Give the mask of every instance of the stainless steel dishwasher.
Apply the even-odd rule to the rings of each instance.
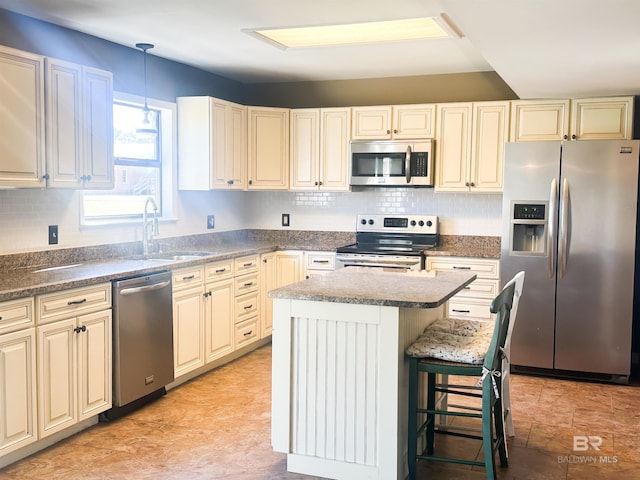
[[[173,347],[172,294],[170,271],[112,281],[113,295],[113,408],[104,415],[107,420],[121,415],[165,393],[165,386],[174,380]]]

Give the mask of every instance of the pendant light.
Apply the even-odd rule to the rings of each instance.
[[[155,45],[148,43],[138,43],[134,46],[143,51],[144,67],[144,94],[145,102],[142,111],[142,122],[137,126],[136,131],[137,133],[148,134],[154,134],[158,132],[154,121],[152,122],[154,116],[148,107],[147,100],[147,50],[152,49]]]

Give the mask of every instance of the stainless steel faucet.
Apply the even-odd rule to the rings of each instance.
[[[143,255],[149,255],[149,245],[153,238],[159,234],[158,225],[158,208],[156,203],[152,197],[148,197],[144,204],[143,217],[142,239],[143,243]],[[149,220],[147,211],[150,203],[153,208],[153,219]],[[151,231],[149,235],[148,231],[148,227],[151,226]]]

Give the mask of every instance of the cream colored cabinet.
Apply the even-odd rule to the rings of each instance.
[[[438,105],[437,112],[438,133],[436,140],[437,151],[436,160],[436,183],[435,187],[437,191],[465,192],[501,192],[503,188],[504,144],[507,140],[509,120],[509,102],[480,102],[476,103],[455,103]]]
[[[111,284],[101,284],[96,286],[86,287],[43,295],[36,297],[38,315],[37,320],[38,419],[40,440],[110,408],[112,404],[112,353]]]
[[[439,257],[435,256],[426,258],[426,269],[438,271],[461,271],[475,273],[478,278],[464,289],[449,300],[448,305],[448,316],[454,318],[464,318],[489,321],[493,318],[490,309],[490,304],[499,292],[499,260],[493,259],[470,258],[462,257]]]
[[[435,105],[431,104],[409,104],[411,105],[352,107],[353,122],[351,140],[371,139],[400,139],[433,138],[435,133]]]
[[[67,188],[109,189],[114,187],[113,168],[113,73],[59,60],[46,58],[46,80],[47,168],[47,186]]]
[[[325,109],[300,109],[292,110],[290,119],[291,133],[290,137],[291,177],[290,190],[315,191],[349,191],[349,164],[350,108],[327,108]]]
[[[271,335],[273,324],[273,300],[268,296],[268,292],[277,288],[300,281],[302,274],[302,264],[303,252],[290,250],[291,251],[279,251],[262,254],[260,259],[262,264],[261,278],[262,322],[262,338]]]
[[[289,109],[268,107],[255,107],[251,106],[247,108],[248,124],[248,190],[287,190],[289,186]]]
[[[260,299],[260,284],[259,280],[260,276],[259,259],[259,255],[249,255],[234,260],[235,275],[234,282],[235,305],[234,348],[236,350],[257,341],[261,338]]]
[[[241,189],[246,188],[247,154],[247,136],[246,107],[228,101],[206,96],[177,98],[178,114],[178,188],[184,190]]]
[[[512,102],[510,137],[511,141],[580,140],[607,139],[631,139],[633,122],[633,97],[606,97],[600,98],[553,100],[521,100]]]
[[[204,295],[206,299],[205,308],[205,361],[208,363],[232,352],[234,347],[234,330],[235,320],[234,309],[235,303],[233,269],[234,264],[233,260],[226,260],[205,265],[205,274],[206,282]]]
[[[36,338],[34,324],[34,298],[27,298],[0,303],[0,400],[0,457],[36,441],[38,437],[36,382]]]
[[[304,263],[304,278],[308,279],[313,277],[327,274],[335,269],[335,252],[307,251],[303,253]]]
[[[44,57],[11,48],[0,46],[0,82],[2,86],[2,95],[0,95],[0,124],[1,128],[0,145],[0,186],[9,187],[44,187],[45,181],[43,177],[45,173],[44,70]]]
[[[176,378],[200,367],[205,364],[204,341],[204,267],[198,266],[175,270],[172,274],[172,300],[173,316],[174,374]]]

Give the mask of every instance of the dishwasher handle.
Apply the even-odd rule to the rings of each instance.
[[[170,285],[171,281],[164,281],[158,283],[136,287],[126,288],[119,291],[119,295],[125,296],[162,289]]]

